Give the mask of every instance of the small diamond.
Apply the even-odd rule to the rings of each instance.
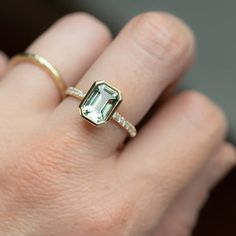
[[[126,123],[125,126],[126,129],[130,129],[128,128],[130,127],[128,123]]]
[[[121,117],[122,116],[118,115],[117,120],[118,123],[121,123]]]
[[[124,117],[121,117],[120,122],[123,126],[125,121]]]
[[[118,116],[117,112],[116,111],[113,115],[113,117],[116,121],[117,120]]]

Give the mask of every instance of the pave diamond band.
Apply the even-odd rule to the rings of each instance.
[[[73,87],[68,87],[65,92],[65,95],[74,97],[82,101],[79,106],[81,116],[94,125],[99,126],[105,123],[111,119],[117,123],[120,126],[127,131],[130,137],[135,137],[137,132],[135,126],[133,125],[120,114],[116,110],[122,100],[121,92],[106,82],[104,81],[96,81],[87,93],[85,93],[77,88]]]
[[[113,120],[115,121],[126,130],[128,131],[130,137],[135,137],[137,133],[135,126],[133,125],[121,115],[117,112],[114,112],[113,116],[112,117]]]

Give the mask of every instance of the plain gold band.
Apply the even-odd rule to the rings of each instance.
[[[60,93],[62,100],[65,96],[65,91],[66,87],[65,83],[57,70],[44,58],[36,54],[31,53],[27,52],[23,52],[25,53],[18,54],[13,57],[10,62],[10,66],[14,66],[20,63],[28,62],[38,66],[46,72],[53,80]]]

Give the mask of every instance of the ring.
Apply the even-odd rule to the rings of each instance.
[[[100,126],[106,123],[110,120],[114,121],[120,126],[127,131],[130,137],[135,137],[137,133],[135,126],[133,125],[121,115],[116,111],[118,107],[122,101],[122,96],[120,91],[106,82],[104,81],[96,81],[91,87],[87,93],[83,92],[77,88],[73,87],[68,87],[65,92],[65,95],[71,96],[81,100],[79,107],[80,115],[86,120],[90,123],[96,126]]]
[[[27,52],[23,52],[25,53],[18,54],[13,57],[12,58],[10,62],[10,66],[14,66],[20,63],[25,62],[29,62],[33,64],[38,66],[46,72],[53,80],[60,93],[62,99],[64,99],[66,86],[62,78],[57,70],[44,58],[36,54],[31,53]]]

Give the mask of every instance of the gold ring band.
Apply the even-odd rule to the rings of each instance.
[[[31,53],[27,52],[23,52],[25,53],[18,54],[13,57],[12,58],[10,62],[10,66],[14,66],[20,63],[28,62],[38,66],[46,72],[53,80],[60,93],[62,99],[63,99],[65,95],[65,91],[66,87],[65,83],[57,70],[44,58],[36,54]]]
[[[80,106],[79,104],[79,109],[81,116],[91,123],[96,126],[101,126],[99,125],[105,123],[110,119],[114,121],[121,127],[128,132],[130,137],[135,137],[137,133],[135,126],[126,119],[119,113],[116,110],[118,106],[122,100],[122,97],[120,91],[113,87],[105,81],[96,81],[92,86],[87,93],[85,93],[77,88],[73,87],[68,87],[65,92],[66,95],[74,97],[81,101]],[[95,120],[91,115],[91,113],[100,113],[100,119]],[[111,94],[112,92],[117,93],[117,97],[113,96],[112,98]],[[104,92],[104,96],[100,95]],[[115,98],[117,101],[113,102]],[[109,91],[111,91],[110,93],[109,95]],[[97,119],[96,115],[95,116]]]

